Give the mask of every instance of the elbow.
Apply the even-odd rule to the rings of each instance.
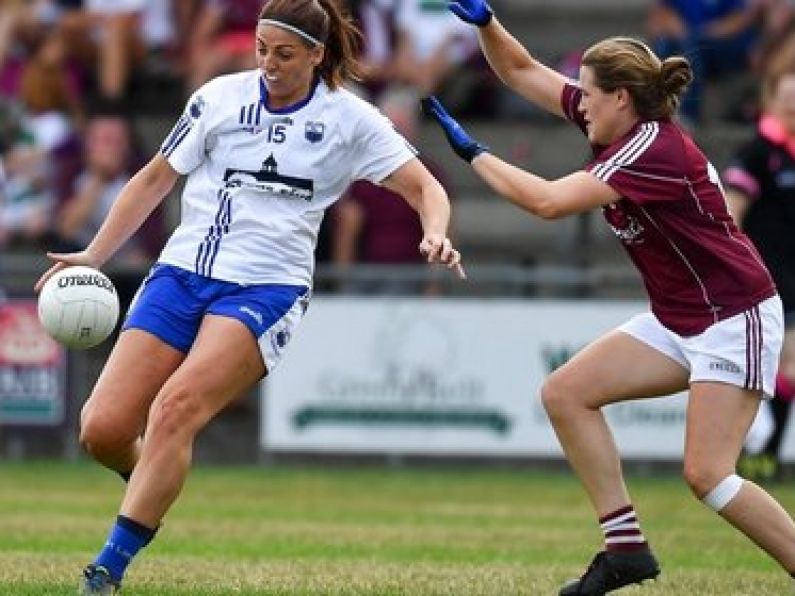
[[[551,199],[545,198],[535,202],[532,206],[528,206],[528,210],[538,217],[545,220],[555,220],[567,215],[562,212],[557,202]]]

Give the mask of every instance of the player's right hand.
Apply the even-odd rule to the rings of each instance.
[[[55,263],[46,271],[41,276],[34,286],[34,291],[38,293],[49,278],[62,269],[72,266],[83,265],[98,268],[100,264],[94,256],[86,250],[72,253],[56,253],[48,252],[47,257]]]
[[[424,112],[432,116],[441,127],[449,144],[456,154],[466,161],[471,163],[476,156],[488,150],[488,148],[471,137],[466,131],[447,111],[435,96],[430,96],[421,100],[421,105]]]
[[[419,250],[422,255],[426,257],[428,263],[440,263],[446,265],[448,269],[454,270],[459,279],[466,280],[467,276],[465,271],[461,263],[461,255],[459,251],[454,248],[450,239],[446,237],[433,234],[425,234],[419,246]]]
[[[452,0],[448,2],[448,8],[463,21],[481,27],[487,26],[493,16],[493,12],[488,3],[484,0]]]

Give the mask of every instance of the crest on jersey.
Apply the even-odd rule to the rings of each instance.
[[[190,115],[194,120],[200,118],[206,106],[206,104],[204,100],[201,96],[197,96],[189,106],[188,111]]]
[[[311,121],[307,121],[305,127],[305,138],[312,143],[318,143],[324,138],[325,125],[323,122]]]

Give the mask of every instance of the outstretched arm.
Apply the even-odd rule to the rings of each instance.
[[[418,249],[427,259],[429,263],[440,262],[455,270],[460,278],[465,279],[466,275],[461,265],[461,255],[453,246],[447,234],[450,218],[450,204],[446,193],[441,185],[416,157],[396,170],[382,182],[383,186],[399,194],[418,212],[423,230],[423,237]]]
[[[558,116],[563,116],[560,100],[563,89],[568,79],[561,74],[539,62],[500,24],[485,0],[453,0],[448,5],[451,11],[464,21],[477,26],[481,48],[493,71],[506,85],[529,101]]]
[[[423,109],[433,117],[441,127],[449,143],[457,155],[472,165],[475,171],[494,191],[520,207],[544,219],[556,219],[572,214],[587,211],[597,206],[609,204],[619,198],[619,194],[608,185],[587,172],[579,171],[554,181],[550,181],[514,166],[489,153],[488,148],[471,137],[434,96],[422,100]]]
[[[586,212],[595,207],[608,204],[618,199],[620,195],[610,187],[586,171],[579,171],[555,180],[547,180],[508,163],[489,153],[483,153],[472,161],[473,169],[494,191],[520,207],[544,219],[558,219],[572,214]]]
[[[98,268],[107,261],[138,229],[155,208],[172,189],[179,175],[159,152],[149,163],[145,166],[124,186],[102,225],[94,238],[85,250],[74,253],[48,253],[48,257],[56,262],[49,270],[44,273],[35,285],[36,292],[57,271],[71,265],[86,265]]]

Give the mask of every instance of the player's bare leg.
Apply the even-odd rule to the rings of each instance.
[[[610,430],[600,408],[611,403],[642,397],[667,395],[687,388],[688,372],[676,362],[640,341],[621,331],[612,331],[585,348],[559,369],[551,374],[542,388],[542,400],[569,462],[582,482],[597,514],[601,517],[628,504],[629,500],[623,479],[619,455]]]
[[[80,443],[97,461],[123,475],[130,475],[138,459],[140,446],[140,438],[143,434],[150,406],[158,392],[168,378],[184,359],[184,354],[147,332],[135,329],[131,329],[121,333],[81,414]]]
[[[759,403],[759,393],[720,383],[703,382],[693,383],[688,408],[684,475],[693,492],[772,557],[789,573],[795,572],[795,524],[790,516],[768,493],[754,483],[735,476],[735,467],[744,439],[756,413]]]
[[[135,469],[119,513],[147,527],[155,529],[181,490],[191,462],[194,438],[208,421],[233,400],[258,381],[266,372],[256,339],[241,322],[227,317],[208,315],[203,322],[196,340],[186,360],[165,384],[152,405],[139,461]]]
[[[629,399],[671,394],[687,387],[688,371],[673,360],[622,331],[613,331],[587,347],[549,377],[542,390],[543,401],[567,458],[583,484],[596,512],[605,537],[605,550],[599,553],[582,577],[567,584],[559,594],[601,594],[628,584],[656,577],[659,572],[659,566],[650,551],[641,530],[624,482],[619,455],[611,432],[600,409],[604,405]]]
[[[120,512],[103,548],[94,561],[85,568],[81,588],[84,594],[111,594],[117,591],[127,567],[137,552],[151,541],[162,518],[181,490],[190,464],[195,436],[214,415],[263,376],[265,367],[257,342],[247,327],[238,321],[227,317],[207,315],[203,321],[196,339],[187,357],[161,388],[149,410],[149,416],[139,458],[129,482]]]

